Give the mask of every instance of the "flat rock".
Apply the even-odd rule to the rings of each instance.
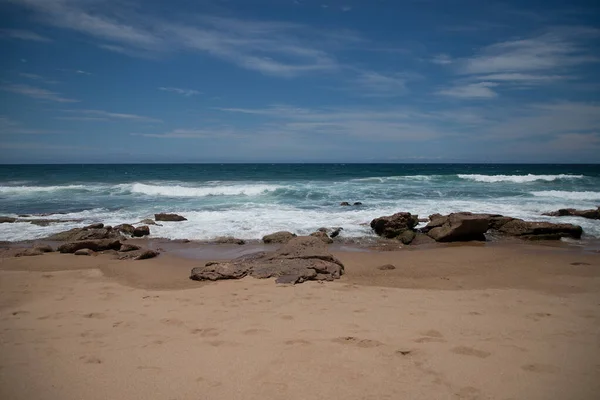
[[[80,249],[74,252],[73,254],[79,256],[91,256],[93,253],[93,251],[89,249],[85,248],[81,249]]]
[[[48,240],[59,241],[69,241],[88,240],[111,239],[117,239],[121,237],[118,231],[112,229],[104,228],[97,229],[93,228],[73,228],[73,229],[55,234],[52,235],[47,238]]]
[[[519,219],[515,219],[503,225],[498,231],[506,235],[518,237],[523,239],[534,240],[557,240],[564,237],[578,239],[580,238],[583,232],[582,228],[579,226],[571,224],[557,224],[546,222],[536,222],[524,221]]]
[[[297,237],[297,235],[293,233],[286,231],[280,231],[272,234],[267,235],[262,238],[263,242],[268,244],[269,243],[287,243],[293,238]]]
[[[129,252],[139,250],[141,249],[141,247],[137,245],[126,243],[121,245],[120,252]]]
[[[439,242],[446,242],[467,241],[476,240],[485,241],[485,233],[489,228],[490,215],[483,215],[467,213],[453,213],[445,217],[436,217],[429,223],[427,233],[430,237]]]
[[[17,218],[2,216],[0,216],[0,223],[13,223],[17,221]]]
[[[155,222],[156,221],[162,221],[175,222],[186,221],[187,219],[181,215],[169,213],[159,213],[154,215]]]
[[[142,251],[141,252],[136,258],[135,256],[135,260],[143,260],[157,257],[159,254],[160,253],[154,250],[147,249]]]
[[[58,251],[61,253],[74,253],[78,250],[83,249],[89,249],[95,252],[107,250],[119,250],[121,247],[121,243],[119,240],[105,239],[99,240],[85,240],[66,243],[58,247]]]
[[[45,253],[42,251],[34,248],[30,248],[30,249],[19,250],[14,253],[14,257],[20,257],[37,256],[42,255]]]
[[[579,210],[571,208],[564,209],[560,209],[556,211],[542,214],[544,215],[560,217],[565,216],[573,216],[585,218],[590,219],[600,219],[600,207],[596,208],[598,209]]]
[[[246,242],[244,240],[229,236],[225,237],[218,237],[210,242],[218,244],[229,244],[244,245]]]

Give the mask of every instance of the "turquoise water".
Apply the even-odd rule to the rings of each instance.
[[[300,233],[308,233],[322,226],[343,226],[345,236],[358,237],[372,234],[365,223],[376,217],[400,211],[408,211],[424,216],[436,212],[445,213],[458,211],[491,212],[534,220],[555,220],[540,213],[566,207],[593,208],[600,204],[600,165],[538,165],[356,164],[196,164],[146,165],[52,165],[0,166],[0,215],[37,214],[54,214],[44,218],[68,220],[77,218],[82,222],[66,222],[43,227],[27,224],[0,224],[0,240],[20,240],[44,237],[51,233],[97,221],[113,224],[138,221],[163,211],[180,213],[190,220],[182,223],[168,223],[153,229],[153,236],[173,238],[208,239],[223,235],[231,235],[248,239],[257,239],[275,230],[289,230]],[[600,221],[561,217],[561,221],[581,224],[588,236],[600,237]],[[341,201],[362,202],[361,207],[339,207]]]

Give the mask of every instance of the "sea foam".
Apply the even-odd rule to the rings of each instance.
[[[470,174],[457,174],[459,178],[473,181],[489,183],[507,182],[518,183],[528,183],[538,181],[545,181],[549,182],[564,179],[579,179],[584,178],[584,175],[570,175],[566,174],[552,175],[536,175],[532,174],[522,175],[492,175]]]

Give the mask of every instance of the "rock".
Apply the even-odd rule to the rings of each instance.
[[[138,223],[139,224],[150,225],[163,226],[161,225],[156,223],[154,220],[150,219],[143,219],[143,220]]]
[[[120,238],[120,233],[112,229],[103,228],[99,229],[78,228],[74,228],[70,230],[51,235],[46,239],[54,241],[66,241],[89,240],[111,239],[115,239]]]
[[[427,227],[429,227],[427,234],[432,238],[439,242],[444,242],[467,241],[476,240],[485,241],[485,234],[489,227],[489,215],[482,215],[467,213],[453,213],[445,217],[438,217],[433,219]]]
[[[333,228],[333,229],[329,236],[332,238],[339,236],[339,235],[343,229],[342,227],[336,227],[338,228]]]
[[[133,225],[129,224],[122,224],[115,226],[113,229],[116,231],[127,234],[128,235],[133,236],[134,230],[135,232],[135,228]],[[150,221],[154,222],[151,220],[150,220]]]
[[[321,231],[317,231],[311,234],[310,235],[310,236],[319,238],[320,239],[325,243],[329,244],[333,243],[333,239],[330,238],[327,233]]]
[[[175,222],[184,221],[188,220],[184,217],[176,214],[162,213],[158,213],[160,214],[155,214],[155,221],[164,221]]]
[[[100,229],[104,228],[104,224],[102,223],[97,223],[89,225],[82,229]]]
[[[563,216],[573,216],[591,219],[600,219],[600,207],[596,208],[598,209],[579,210],[571,208],[565,209],[560,209],[554,212],[545,213],[542,215],[562,217]]]
[[[135,228],[133,232],[133,237],[141,237],[146,236],[150,234],[150,230],[148,226],[144,225],[145,226],[140,226]]]
[[[0,223],[13,223],[17,221],[17,218],[2,216],[0,216]]]
[[[158,256],[159,254],[158,252],[153,250],[148,249],[141,252],[142,253],[137,256],[136,255],[135,260],[141,260],[153,258]]]
[[[350,206],[350,203],[348,202],[342,202],[341,201],[340,206]]]
[[[91,256],[93,253],[93,251],[89,249],[85,248],[77,250],[73,253],[74,255],[83,256]]]
[[[418,216],[405,212],[401,212],[393,215],[377,218],[371,221],[370,225],[377,235],[389,238],[395,238],[407,230],[412,230],[418,223]]]
[[[230,236],[226,237],[218,237],[212,241],[212,243],[219,244],[229,244],[244,245],[246,242],[244,240],[235,238]]]
[[[581,236],[583,231],[581,227],[573,224],[557,224],[546,222],[531,222],[518,219],[514,219],[504,224],[498,231],[506,235],[518,237],[523,239],[534,240],[557,240],[564,237],[579,239]]]
[[[286,243],[293,238],[297,237],[297,235],[290,232],[284,231],[280,231],[269,235],[264,236],[262,239],[264,243]]]
[[[279,283],[299,283],[308,280],[331,280],[339,278],[343,273],[344,269],[343,264],[335,258],[328,252],[326,244],[319,238],[310,236],[304,237],[294,237],[277,251],[268,253],[259,253],[242,257],[228,262],[211,262],[202,267],[194,268],[191,273],[191,280],[202,280],[237,279],[250,275],[260,279],[275,277],[279,279]]]
[[[490,215],[489,224],[489,229],[498,230],[508,222],[515,220],[515,218],[502,216],[500,215]]]
[[[42,255],[45,253],[40,250],[33,248],[28,249],[20,250],[15,253],[14,252],[14,257],[20,257],[37,256]]]
[[[129,252],[139,250],[141,247],[137,245],[125,243],[121,245],[120,252]]]
[[[410,230],[406,230],[400,234],[397,238],[399,240],[404,244],[407,245],[411,243],[414,239],[416,235],[415,231]]]
[[[387,264],[377,267],[377,269],[382,270],[394,270],[397,268],[393,265],[389,264]]]
[[[410,244],[412,245],[410,246],[417,246],[427,244],[431,244],[436,243],[436,241],[427,235],[420,232],[416,232],[415,238],[413,240]]]
[[[51,246],[46,244],[41,244],[43,245],[38,245],[33,248],[34,250],[39,251],[43,253],[53,252],[54,251],[52,247]]]
[[[354,201],[353,206],[360,206],[364,204],[361,202],[355,202]]]
[[[121,246],[121,242],[119,240],[105,239],[100,240],[85,240],[66,243],[58,247],[58,251],[61,253],[73,253],[81,249],[89,249],[95,252],[107,250],[120,250]]]

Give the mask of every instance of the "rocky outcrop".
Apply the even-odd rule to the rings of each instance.
[[[420,232],[416,232],[415,237],[410,244],[412,245],[410,246],[415,246],[431,244],[436,243],[436,241],[432,238],[425,234]]]
[[[439,242],[445,242],[468,241],[474,240],[485,241],[485,233],[489,228],[489,224],[490,216],[486,214],[458,213],[453,213],[446,216],[442,216],[436,215],[431,221],[423,230],[430,237]]]
[[[583,231],[581,227],[573,224],[557,224],[546,222],[536,222],[524,221],[520,219],[514,219],[501,226],[498,230],[499,232],[505,235],[517,237],[529,240],[557,240],[563,238],[570,238],[579,239],[581,236]]]
[[[337,279],[343,274],[344,268],[342,263],[336,259],[328,252],[326,244],[320,239],[316,237],[307,236],[293,238],[278,250],[270,253],[258,253],[254,255],[246,256],[226,262],[209,262],[205,266],[192,269],[190,278],[194,280],[204,280],[239,279],[249,275],[256,278],[262,279],[275,277],[279,283],[299,283],[309,280],[330,280]]]
[[[109,227],[95,228],[90,228],[87,227],[83,228],[74,228],[68,231],[62,232],[50,236],[46,239],[54,241],[69,241],[88,240],[111,239],[117,239],[121,237],[119,232]]]
[[[0,223],[13,223],[17,221],[17,218],[2,216],[0,216]]]
[[[327,233],[323,231],[317,231],[315,232],[310,234],[310,236],[320,238],[324,243],[329,244],[333,243],[333,239],[331,239]]]
[[[155,221],[162,221],[175,222],[186,221],[188,220],[184,217],[176,214],[168,213],[159,213],[154,215],[155,219]]]
[[[560,209],[556,211],[542,214],[544,215],[560,217],[565,216],[572,216],[585,218],[590,219],[600,219],[600,207],[596,208],[598,209],[579,210],[571,208],[565,209]]]
[[[246,242],[244,240],[229,236],[224,236],[226,237],[218,237],[215,239],[211,241],[211,243],[218,244],[229,244],[244,245]]]
[[[268,244],[271,243],[286,243],[297,236],[297,235],[287,231],[281,231],[268,235],[267,235],[262,238],[263,242]]]
[[[130,236],[133,236],[134,230],[135,232],[135,228],[133,225],[129,224],[121,224],[114,227],[113,228],[114,230]]]
[[[140,226],[135,228],[133,232],[133,237],[140,237],[147,236],[150,234],[150,230],[149,227],[144,225],[145,226]]]
[[[413,215],[407,212],[401,212],[393,215],[377,218],[371,221],[370,225],[377,235],[387,238],[396,238],[406,231],[412,231],[418,223],[418,215]]]
[[[95,252],[107,250],[120,250],[121,246],[121,242],[119,240],[105,239],[99,240],[84,240],[66,243],[58,247],[58,251],[61,253],[74,253],[78,250],[83,249],[89,249]]]

